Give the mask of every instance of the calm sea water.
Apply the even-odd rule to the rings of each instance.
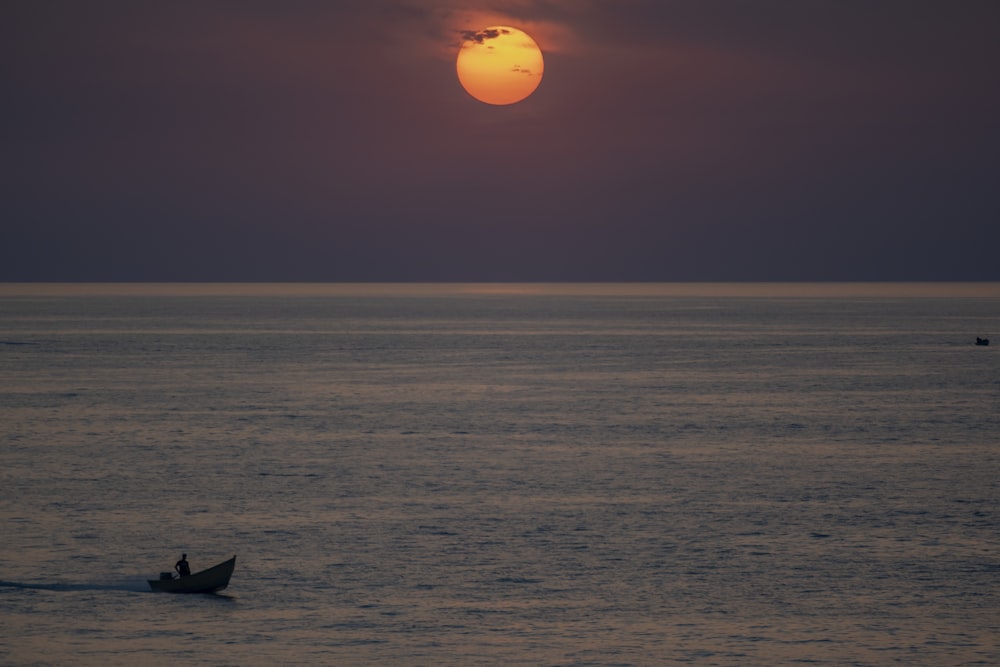
[[[1000,659],[1000,286],[646,286],[462,285],[440,286],[7,286],[0,288],[0,664],[371,665],[995,665]],[[231,587],[220,595],[177,596],[150,592],[144,580],[170,568],[184,551],[196,570],[239,555]],[[974,346],[976,336],[995,336],[993,347]]]

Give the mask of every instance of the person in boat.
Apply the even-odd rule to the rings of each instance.
[[[186,558],[186,554],[182,554],[182,558],[175,564],[175,569],[178,573],[180,577],[190,576],[191,572],[189,564]]]

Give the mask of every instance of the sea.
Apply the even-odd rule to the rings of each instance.
[[[0,290],[0,665],[526,665],[1000,665],[1000,284],[718,284],[2,284]],[[195,571],[238,556],[230,587],[218,594],[153,593],[146,582],[171,569],[184,552]]]

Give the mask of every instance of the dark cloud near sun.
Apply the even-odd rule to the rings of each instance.
[[[481,44],[488,40],[497,38],[502,34],[509,34],[509,30],[493,28],[494,29],[470,30],[463,30],[459,32],[464,41],[473,42]]]

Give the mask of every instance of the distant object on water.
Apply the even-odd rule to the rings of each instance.
[[[225,589],[228,584],[235,567],[236,556],[234,555],[231,559],[212,567],[185,577],[174,578],[171,572],[162,572],[158,580],[147,580],[153,591],[177,593],[213,593]]]
[[[990,342],[988,338],[983,338],[977,337],[976,340],[976,345],[979,346],[988,346]]]

